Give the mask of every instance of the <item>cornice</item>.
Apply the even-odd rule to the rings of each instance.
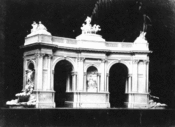
[[[19,47],[22,49],[34,48],[38,48],[47,47],[53,49],[58,49],[71,51],[80,52],[87,52],[102,53],[107,53],[122,54],[136,54],[134,53],[141,54],[147,54],[152,53],[152,51],[136,50],[117,50],[101,49],[93,49],[87,48],[77,47],[79,48],[73,47],[60,46],[53,44],[39,43],[35,43],[33,44],[22,46]]]

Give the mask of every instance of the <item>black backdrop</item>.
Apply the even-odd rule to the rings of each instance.
[[[146,14],[152,20],[148,23],[152,24],[148,28],[146,37],[149,43],[150,48],[153,52],[150,56],[150,85],[151,93],[156,96],[160,96],[161,102],[167,103],[170,107],[174,106],[173,97],[174,99],[175,82],[174,78],[175,72],[175,57],[174,44],[175,38],[174,34],[175,30],[175,3],[171,0],[168,1],[160,0],[153,1],[151,0],[110,0],[42,0],[1,0],[0,9],[0,48],[0,94],[1,106],[3,106],[7,100],[14,98],[15,93],[20,92],[22,88],[23,68],[22,50],[18,47],[24,44],[24,39],[30,32],[32,21],[42,21],[52,35],[56,36],[69,37],[74,38],[81,33],[80,28],[86,17],[91,15],[92,19],[92,22],[100,25],[102,29],[99,33],[108,41],[127,41],[125,42],[133,41],[139,34],[142,29],[143,21],[143,14]]]

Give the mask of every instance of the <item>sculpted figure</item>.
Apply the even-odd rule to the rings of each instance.
[[[29,69],[26,71],[27,77],[27,84],[30,83],[34,82],[33,81],[33,77],[34,75],[32,74],[35,72]]]
[[[89,34],[87,33],[93,34],[91,33],[95,34],[93,33],[97,34],[95,33],[101,30],[99,25],[94,24],[92,28],[92,25],[90,24],[91,22],[91,18],[89,17],[87,17],[85,21],[86,23],[85,25],[83,22],[81,29],[83,34]]]
[[[28,96],[33,92],[34,86],[33,79],[34,75],[34,71],[33,71],[29,69],[26,71],[27,77],[27,79],[25,89],[23,93],[20,93],[16,94],[17,97],[22,96],[26,96],[24,95]]]
[[[91,21],[91,18],[88,16],[85,21],[87,25],[90,25]]]
[[[47,32],[47,28],[40,22],[42,21],[39,21],[38,30],[46,30]]]
[[[48,32],[46,27],[41,23],[41,22],[40,20],[38,25],[35,21],[34,21],[32,25],[33,28],[31,29],[31,33],[26,36],[28,37],[39,34],[50,35],[52,34]]]
[[[97,90],[97,85],[96,78],[97,80],[96,74],[92,73],[88,75],[87,83],[88,87],[87,91],[88,90],[90,92],[96,92]]]
[[[34,21],[32,25],[33,28],[31,29],[31,33],[36,31],[38,26],[38,24]]]
[[[145,40],[145,38],[146,32],[142,31],[142,33],[141,31],[139,37]]]
[[[27,106],[31,105],[35,105],[36,103],[36,99],[34,95],[32,94],[34,89],[34,84],[33,79],[34,75],[34,71],[33,71],[29,69],[29,70],[26,71],[27,77],[26,75],[27,79],[24,91],[20,93],[18,93],[17,92],[16,97],[18,97],[17,99],[9,101],[6,102],[7,105],[29,105]]]
[[[82,29],[82,33],[86,34],[87,33],[91,33],[91,27],[92,27],[90,23],[91,23],[91,18],[89,17],[87,17],[85,21],[86,23],[85,25],[84,22],[81,28]]]
[[[99,31],[101,31],[100,26],[95,24],[94,24],[92,28],[92,31],[95,33]]]

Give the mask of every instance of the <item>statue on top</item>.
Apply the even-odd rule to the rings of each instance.
[[[94,24],[92,27],[91,22],[91,18],[88,16],[85,21],[87,23],[85,24],[83,23],[81,28],[82,32],[82,34],[95,34],[99,31],[101,30],[99,25]]]
[[[38,24],[34,21],[32,25],[33,28],[31,29],[31,33],[36,31],[38,26]]]
[[[42,21],[39,21],[39,24],[37,29],[40,30],[46,30],[47,32],[47,28],[40,22]]]
[[[31,33],[28,35],[26,36],[28,37],[38,34],[52,35],[47,31],[47,28],[43,25],[41,21],[39,21],[39,24],[34,21],[32,25]]]

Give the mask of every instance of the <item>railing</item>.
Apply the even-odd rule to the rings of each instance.
[[[53,36],[52,41],[58,43],[72,44],[77,44],[77,41],[74,39],[67,38],[57,37]]]
[[[106,46],[109,47],[117,47],[128,48],[132,48],[133,44],[134,43],[130,43],[126,42],[128,43],[124,42],[106,42]]]

